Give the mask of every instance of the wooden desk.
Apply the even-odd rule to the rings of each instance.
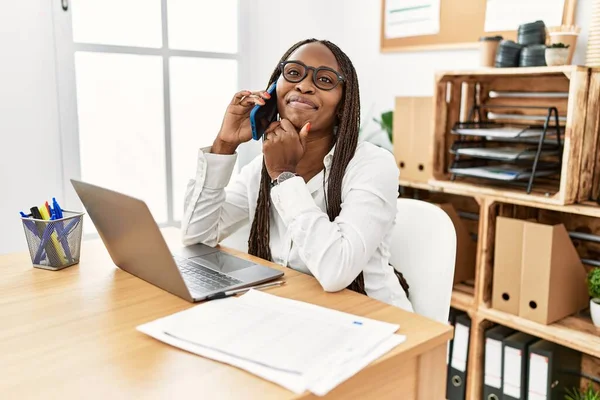
[[[116,398],[174,398],[192,395],[197,398],[309,399],[316,397],[309,393],[297,396],[287,390],[239,369],[191,354],[155,340],[135,330],[137,325],[189,308],[193,305],[115,267],[99,239],[83,243],[81,264],[56,272],[32,268],[28,252],[0,256],[0,397],[5,399],[56,398],[67,399]],[[451,327],[401,310],[347,290],[337,293],[325,293],[314,278],[285,268],[287,284],[279,288],[269,289],[269,293],[371,318],[400,324],[399,333],[407,334],[407,341],[332,391],[327,398],[354,399],[359,398],[436,400],[445,398],[446,366],[446,344],[452,333]],[[164,231],[168,242],[177,244],[178,231],[173,229]],[[278,268],[283,268],[231,250],[235,254]]]

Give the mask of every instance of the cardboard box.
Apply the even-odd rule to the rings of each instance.
[[[400,170],[400,179],[415,182],[426,182],[433,177],[432,170],[433,166],[432,162],[433,140],[434,103],[432,97],[397,97],[395,105],[393,120],[393,146],[395,158]]]
[[[493,308],[543,324],[550,324],[575,313],[587,307],[589,301],[585,281],[586,272],[566,229],[563,224],[549,225],[498,216],[496,224],[492,303]]]
[[[521,284],[521,271],[523,250],[523,234],[525,221],[509,218],[501,217],[497,217],[495,242],[493,284],[492,301],[492,308],[512,314],[518,315],[519,311]]]
[[[543,324],[550,324],[578,312],[590,305],[585,281],[586,271],[564,225],[546,225],[537,223],[525,222],[524,226],[521,289],[519,315],[524,318]]]

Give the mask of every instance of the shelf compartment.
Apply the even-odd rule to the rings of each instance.
[[[468,111],[469,122],[458,122],[454,124],[451,133],[459,136],[460,140],[452,144],[449,152],[455,156],[449,168],[452,180],[462,176],[495,181],[512,182],[527,179],[526,194],[531,193],[534,182],[539,177],[559,175],[562,152],[562,146],[561,141],[562,131],[559,121],[558,109],[554,106],[521,105],[520,107],[528,110],[533,109],[547,112],[543,125],[533,125],[527,124],[513,125],[487,121],[483,116],[483,112],[489,108],[511,109],[515,105],[498,104],[486,105],[474,100],[476,104]],[[465,168],[461,166],[462,157],[461,147],[468,147],[467,152],[477,155],[477,147],[487,147],[488,140],[509,139],[515,142],[512,147],[513,160],[505,156],[511,149],[504,148],[503,162],[521,163],[521,165],[489,165],[488,160],[494,160],[488,156],[493,153],[493,149],[483,150],[488,157],[477,157],[485,164]],[[540,163],[543,149],[549,147],[545,138],[553,131],[556,142],[554,148],[557,158],[553,164],[547,163]],[[531,157],[526,159],[518,157],[521,151],[518,141],[522,139],[532,140],[537,138],[537,146],[527,150]],[[479,140],[470,140],[475,136]]]
[[[540,126],[539,121],[531,121],[532,117],[546,113],[539,108],[555,108],[558,112],[558,124],[565,132],[559,136],[564,150],[558,158],[561,165],[559,174],[553,185],[546,181],[540,188],[536,178],[529,194],[521,188],[507,188],[491,180],[480,181],[464,176],[457,177],[455,181],[469,186],[468,193],[486,194],[504,192],[502,196],[535,202],[540,201],[551,204],[567,205],[598,198],[600,191],[600,162],[597,126],[600,106],[597,98],[588,100],[588,93],[600,93],[600,70],[582,67],[569,66],[562,68],[547,67],[541,68],[493,69],[482,71],[454,71],[438,73],[436,82],[433,142],[433,181],[452,181],[451,162],[455,155],[450,152],[454,143],[464,137],[453,132],[453,128],[470,129],[464,123],[474,122],[474,115],[469,113],[476,104],[489,111],[497,111],[515,116],[509,120],[486,120],[487,113],[483,113],[481,122],[493,126],[531,125]],[[519,140],[538,141],[536,137],[524,138]],[[495,96],[498,92],[512,94],[509,96]],[[568,93],[568,97],[552,95],[558,93]],[[556,125],[556,114],[551,125]],[[551,134],[552,130],[549,126],[547,134]],[[478,136],[484,139],[488,136]],[[544,139],[543,144],[549,143]]]
[[[593,325],[589,316],[589,310],[583,310],[575,314],[549,325],[538,323],[522,317],[491,308],[493,285],[495,250],[496,220],[500,216],[525,220],[551,225],[564,224],[579,256],[584,262],[584,266],[588,271],[590,267],[586,260],[600,260],[600,219],[598,214],[592,215],[579,215],[568,211],[575,210],[575,206],[565,206],[555,207],[562,211],[542,208],[537,205],[533,207],[494,201],[487,199],[482,207],[482,215],[487,221],[485,229],[486,233],[480,246],[482,250],[479,267],[480,280],[476,283],[481,286],[481,298],[478,307],[477,315],[493,322],[505,325],[572,348],[595,357],[600,357],[600,330]]]
[[[457,244],[456,259],[454,271],[454,292],[452,297],[460,309],[475,309],[474,296],[474,284],[476,276],[477,250],[480,225],[479,217],[480,205],[476,198],[468,196],[460,196],[451,194],[430,192],[426,189],[399,187],[399,197],[425,201],[437,205],[448,214],[455,228]]]

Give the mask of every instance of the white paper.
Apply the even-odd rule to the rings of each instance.
[[[543,133],[543,129],[516,127],[505,126],[507,127],[489,128],[460,128],[453,131],[457,134],[468,135],[492,137],[493,138],[516,138],[540,137]]]
[[[452,358],[451,363],[452,367],[462,372],[466,371],[467,358],[468,354],[469,338],[469,327],[462,324],[457,323],[455,326],[455,330],[453,344]]]
[[[503,388],[503,393],[514,398],[520,398],[521,394],[521,376],[522,354],[521,350],[510,347],[504,347],[504,365]]]
[[[533,174],[525,168],[521,168],[514,165],[506,164],[501,164],[503,165],[478,167],[460,168],[450,168],[449,172],[462,175],[508,181],[512,181],[516,179],[523,179],[528,178]],[[535,176],[548,176],[556,174],[556,171],[540,169],[536,171]]]
[[[536,151],[532,150],[525,150],[521,148],[497,147],[499,148],[463,148],[457,149],[455,154],[489,158],[500,160],[526,160],[535,158]],[[551,150],[547,151],[541,150],[540,156],[556,154],[556,151]]]
[[[505,31],[517,30],[519,25],[540,20],[544,21],[546,26],[560,26],[562,23],[562,19],[564,0],[487,0],[484,28],[486,32]]]
[[[440,0],[386,0],[385,7],[385,34],[386,38],[395,38],[416,36],[438,34],[440,27]]]
[[[318,396],[324,396],[340,384],[353,376],[361,370],[387,353],[397,346],[401,344],[406,340],[406,336],[395,334],[364,357],[352,363],[348,363],[342,366],[330,370],[319,379],[312,383],[309,382],[307,389]]]
[[[281,298],[252,290],[243,296],[210,302],[138,327],[138,330],[166,343],[200,355],[239,367],[282,386],[296,393],[308,390],[318,395],[324,395],[363,368],[404,341],[405,336],[393,334],[398,326],[351,315],[300,302]],[[343,333],[334,341],[329,339],[335,323],[340,323]],[[290,319],[303,320],[305,327],[290,323]],[[349,343],[344,337],[347,333],[359,343]],[[208,346],[199,344],[194,341],[205,341]],[[262,346],[262,354],[253,350]],[[327,321],[328,325],[323,329],[323,321]],[[335,349],[342,349],[342,353],[336,353]],[[325,350],[324,343],[331,347]],[[321,349],[322,355],[315,350]],[[314,358],[314,363],[307,355]],[[304,320],[308,313],[310,318]],[[287,347],[282,351],[285,342]],[[243,356],[237,355],[238,350]]]
[[[499,389],[502,385],[502,342],[498,340],[487,338],[485,348],[485,385]]]
[[[549,368],[548,363],[548,358],[535,354],[531,354],[529,360],[528,400],[546,400],[548,395],[547,391],[548,383],[548,372]]]

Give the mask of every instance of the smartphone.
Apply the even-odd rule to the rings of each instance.
[[[276,88],[276,82],[274,82],[267,91],[271,95],[270,99],[266,100],[264,105],[257,105],[251,110],[250,117],[251,126],[253,138],[255,140],[260,140],[263,136],[270,123],[276,121],[278,114]]]

